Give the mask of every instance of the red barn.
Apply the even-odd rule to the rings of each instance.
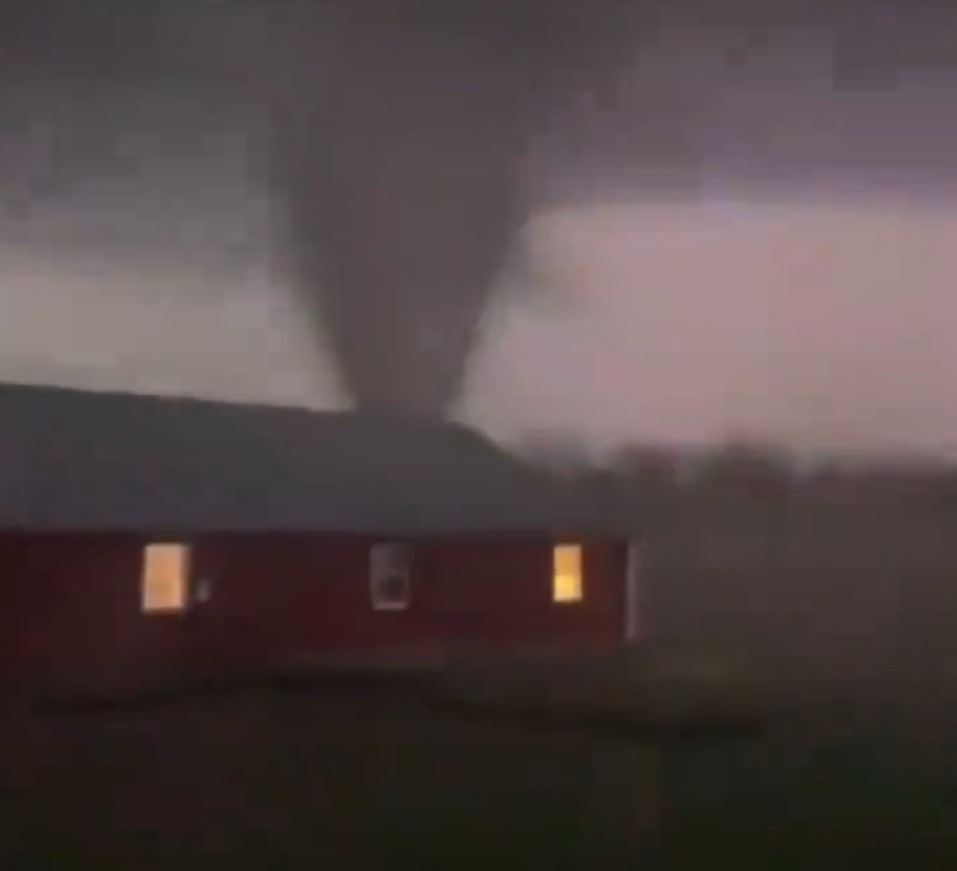
[[[594,647],[620,644],[635,634],[636,559],[628,537],[596,531],[561,483],[503,452],[469,429],[338,413],[320,413],[44,388],[0,388],[0,576],[0,673],[11,685],[98,686],[216,675],[337,655],[399,655],[466,645]]]

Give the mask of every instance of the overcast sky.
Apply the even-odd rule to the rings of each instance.
[[[678,29],[639,53],[615,100],[570,99],[563,121],[543,130],[533,163],[540,204],[527,230],[531,267],[502,280],[548,284],[544,295],[503,302],[490,313],[486,340],[478,352],[460,414],[497,434],[513,438],[534,427],[586,436],[596,446],[641,439],[703,441],[738,435],[772,438],[804,449],[957,451],[957,404],[952,397],[957,368],[957,119],[953,112],[957,75],[945,67],[948,23],[915,20],[912,25],[873,30],[871,51],[835,48],[834,33],[786,28],[741,52],[736,36]],[[263,113],[222,76],[210,75],[205,89],[147,80],[125,89],[93,83],[83,89],[26,67],[12,69],[2,101],[0,216],[0,379],[325,407],[343,403],[334,372],[298,307],[284,244],[283,218],[265,181]]]

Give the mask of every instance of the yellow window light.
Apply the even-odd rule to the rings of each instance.
[[[176,612],[184,610],[188,603],[189,547],[183,544],[167,543],[154,543],[146,546],[143,553],[141,584],[141,607],[144,612]]]
[[[553,547],[552,600],[556,603],[571,603],[580,602],[583,598],[582,549],[580,545],[572,544],[560,544]]]

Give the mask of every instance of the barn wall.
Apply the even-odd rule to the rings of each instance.
[[[414,545],[412,606],[403,611],[377,611],[371,607],[369,591],[369,539],[342,537],[327,541],[305,538],[267,537],[204,543],[196,568],[215,582],[212,601],[198,608],[191,627],[197,660],[216,670],[221,663],[302,657],[314,652],[425,649],[462,644],[609,644],[620,638],[623,619],[623,556],[615,545],[594,544],[585,549],[586,597],[584,603],[559,606],[550,601],[551,565],[550,542],[533,540],[446,540]]]
[[[130,537],[78,536],[39,537],[0,535],[0,592],[3,604],[2,676],[12,683],[79,689],[85,684],[120,685],[158,678],[182,667],[181,655],[182,619],[175,616],[144,616],[140,611],[140,542]]]
[[[551,603],[551,542],[531,539],[465,539],[416,543],[413,552],[413,602],[406,611],[376,611],[370,602],[369,549],[374,540],[358,536],[318,537],[275,535],[206,538],[194,543],[193,576],[212,582],[212,598],[179,615],[143,614],[140,610],[142,538],[105,535],[0,536],[0,585],[4,606],[0,614],[0,677],[13,685],[46,686],[52,689],[124,688],[150,682],[300,660],[334,651],[434,650],[460,644],[525,645],[601,645],[620,641],[623,624],[624,547],[594,542],[585,549],[585,602],[561,606]]]
[[[317,651],[355,647],[388,646],[420,633],[418,612],[381,614],[372,611],[369,604],[368,555],[372,541],[362,537],[313,538],[304,536],[262,536],[204,541],[197,549],[195,564],[198,576],[210,580],[213,592],[210,601],[195,608],[190,627],[191,654],[198,667],[215,671],[225,665],[232,666],[302,656]]]
[[[421,563],[423,595],[422,608],[435,632],[445,638],[506,643],[517,640],[546,645],[567,643],[598,644],[620,640],[623,631],[624,581],[624,551],[614,544],[590,543],[584,550],[584,601],[573,604],[556,604],[551,601],[552,568],[550,542],[518,541],[496,549],[456,541],[438,544],[424,552]]]

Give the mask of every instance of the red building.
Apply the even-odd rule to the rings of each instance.
[[[468,646],[609,646],[635,635],[636,560],[628,539],[595,531],[563,486],[461,427],[189,401],[23,387],[0,388],[0,580],[6,605],[0,612],[0,671],[12,685],[97,686],[216,675],[337,655],[400,655]]]

